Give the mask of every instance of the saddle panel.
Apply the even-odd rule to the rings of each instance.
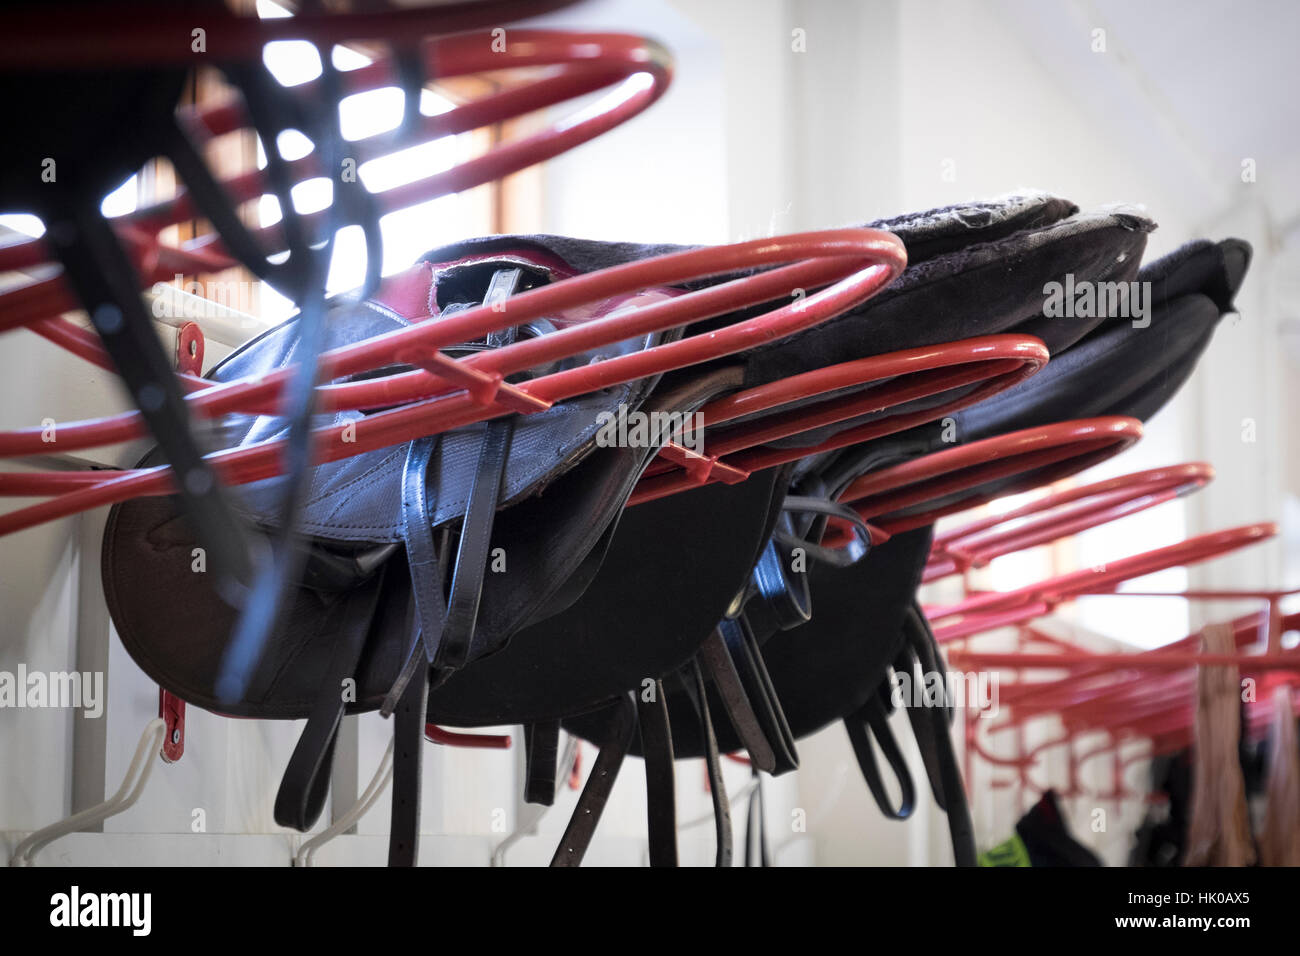
[[[343,615],[363,581],[386,563],[385,598],[371,616],[351,711],[375,709],[399,675],[412,627],[405,614],[413,580],[402,552],[407,444],[316,466],[301,517],[302,546],[309,551],[307,578],[290,594],[283,620],[263,653],[249,691],[239,700],[218,702],[213,684],[237,616],[200,571],[192,571],[196,542],[174,499],[135,499],[112,508],[104,540],[103,580],[110,611],[130,654],[163,686],[191,703],[243,716],[298,718],[309,713]],[[499,572],[486,575],[470,656],[500,647],[525,621],[539,617],[558,592],[581,590],[570,578],[592,560],[653,449],[595,449],[600,412],[638,407],[655,386],[653,378],[601,390],[515,421],[491,543],[501,558]],[[415,316],[404,316],[377,302],[334,301],[326,326],[327,348],[345,345],[404,327],[426,307],[435,313],[458,306],[460,297],[482,295],[482,286],[505,261],[518,268],[518,257],[434,269],[424,264],[398,277],[399,297]],[[426,518],[433,528],[456,523],[467,507],[487,423],[440,435],[423,476],[430,501]],[[298,346],[296,318],[249,341],[210,375],[217,382],[267,374],[292,364]],[[282,477],[232,489],[240,510],[254,521],[252,534],[268,541],[277,521]],[[243,446],[281,437],[286,424],[276,416],[228,415],[209,436],[228,446]],[[554,317],[557,326],[592,320],[616,308],[673,295],[672,290],[651,290]],[[601,358],[633,352],[676,337],[677,332],[638,337],[598,350]],[[315,425],[339,425],[361,418],[363,411],[317,415]],[[738,376],[720,370],[708,379],[714,388],[730,385]],[[597,359],[595,352],[566,360],[577,366]],[[169,638],[175,627],[188,631],[184,642]],[[528,504],[545,490],[545,505]],[[448,283],[452,291],[441,295],[438,282]]]
[[[557,719],[603,706],[644,679],[668,673],[691,657],[741,587],[772,529],[788,477],[786,469],[771,469],[735,486],[713,484],[627,509],[607,531],[599,563],[588,563],[589,584],[557,612],[520,630],[507,647],[453,676],[429,695],[429,720],[458,727]],[[657,397],[650,404],[690,410],[736,387],[741,370],[709,375],[687,393]],[[544,510],[545,496],[534,503]]]
[[[269,643],[259,668],[258,692],[236,703],[218,702],[214,683],[222,654],[237,615],[203,574],[192,570],[197,542],[175,498],[136,498],[111,510],[103,542],[103,584],[111,615],[126,649],[152,680],[193,704],[237,716],[294,719],[307,716],[316,697],[341,618],[357,589],[334,591],[301,587],[293,589],[289,610]],[[602,448],[555,481],[544,494],[501,511],[493,530],[493,545],[502,547],[503,571],[486,574],[476,642],[488,647],[503,643],[527,621],[539,615],[606,536],[646,462],[646,449]],[[350,713],[376,710],[402,667],[409,629],[406,611],[410,593],[409,571],[401,547],[385,563],[383,593],[368,632]]]
[[[747,577],[754,554],[763,542],[761,520],[772,504],[776,475],[768,473],[733,487],[714,484],[640,505],[625,512],[601,568],[583,597],[565,612],[519,632],[505,650],[458,673],[430,695],[429,720],[459,726],[477,726],[564,717],[605,706],[611,699],[657,675],[667,674],[692,657]],[[693,533],[687,537],[670,532],[688,521]],[[653,583],[643,572],[654,567]]]

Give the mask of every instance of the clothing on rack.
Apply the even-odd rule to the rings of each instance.
[[[1239,742],[1241,723],[1239,674],[1236,666],[1199,667],[1192,801],[1184,866],[1250,866],[1256,861],[1256,854],[1250,830],[1244,779],[1240,765]],[[1236,648],[1233,627],[1216,625],[1207,627],[1202,631],[1202,651],[1211,654],[1232,654]]]
[[[1097,867],[1105,865],[1098,856],[1073,837],[1062,814],[1058,796],[1054,790],[1048,790],[1039,800],[1016,824],[1016,832],[1010,839],[979,855],[980,866],[1087,867]]]
[[[1300,866],[1300,751],[1297,746],[1295,710],[1290,686],[1282,686],[1275,691],[1273,699],[1274,710],[1270,739],[1271,748],[1266,789],[1265,806],[1259,837],[1259,863],[1264,866]]]

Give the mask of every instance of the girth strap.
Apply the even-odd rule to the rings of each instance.
[[[553,804],[556,792],[557,762],[560,723],[557,719],[524,724],[525,768],[524,801],[549,807]]]
[[[806,568],[799,572],[787,566],[787,560],[793,561],[793,549],[787,551],[783,542],[791,539],[780,537],[780,524],[764,548],[751,573],[748,596],[743,611],[750,631],[765,638],[770,635],[802,625],[811,619],[812,610],[808,579]],[[806,543],[794,539],[796,548],[804,547]]]
[[[388,866],[415,866],[418,857],[421,799],[421,769],[429,682],[423,674],[409,682],[394,713],[394,740],[392,804]]]
[[[692,659],[689,676],[684,676],[682,681],[699,719],[705,761],[715,821],[715,867],[731,867],[733,852],[733,837],[729,802],[721,767],[719,752],[708,706],[708,701],[699,654]]]
[[[442,588],[442,575],[429,514],[427,495],[428,471],[438,440],[436,436],[414,440],[409,447],[403,473],[402,526],[412,589],[413,617],[410,641],[402,670],[381,705],[380,712],[385,718],[391,714],[420,666],[428,666],[432,658],[431,647],[437,646],[446,612]]]
[[[589,776],[550,865],[554,867],[575,867],[580,865],[606,805],[636,728],[636,707],[630,694],[621,697],[608,709],[609,719]]]
[[[761,653],[743,616],[738,620],[724,620],[717,626],[739,679],[755,715],[762,734],[769,744],[775,759],[772,773],[777,775],[798,769],[798,758],[794,738],[785,717]]]
[[[770,773],[776,767],[776,757],[745,690],[720,631],[715,628],[698,653],[697,658],[702,664],[720,697],[727,715],[742,744],[748,752],[752,765]]]
[[[636,695],[638,719],[646,781],[650,865],[656,867],[677,866],[674,754],[667,701],[661,680],[656,681]]]
[[[416,610],[415,626],[403,669],[381,705],[381,713],[387,717],[417,670],[416,651],[422,644],[425,662],[437,668],[439,682],[468,662],[475,635],[491,543],[491,536],[514,431],[514,417],[492,419],[486,424],[461,528],[449,594],[444,600],[442,567],[434,538],[428,489],[429,471],[437,441],[436,436],[415,440],[410,446],[403,474],[403,537],[407,551]],[[494,274],[483,303],[502,302],[517,286],[521,276],[519,269],[503,269]],[[515,328],[495,332],[487,341],[493,348],[511,344],[516,338]]]
[[[930,728],[927,712],[928,706],[923,700],[919,705],[912,701],[904,701],[904,707],[916,741],[931,790],[937,805],[946,812],[947,808],[944,792],[936,743]],[[922,663],[921,684],[917,684],[916,670],[917,658],[913,648],[906,643],[901,649],[893,664],[895,674],[907,674],[914,686],[924,687],[925,674],[939,672],[938,668]]]
[[[386,569],[382,568],[347,598],[329,665],[316,700],[284,774],[274,803],[274,818],[279,825],[306,831],[315,823],[323,807],[329,784],[332,758],[337,732],[345,710],[344,682],[354,677],[384,582]]]
[[[450,592],[439,642],[433,648],[426,639],[425,645],[432,663],[440,669],[458,670],[467,663],[475,634],[479,609],[490,550],[491,534],[514,430],[514,418],[500,418],[487,423],[461,532]]]
[[[861,772],[878,807],[886,817],[901,820],[906,819],[912,814],[915,804],[915,788],[904,758],[888,725],[886,712],[878,693],[872,695],[862,707],[844,720]],[[875,759],[870,736],[874,736],[885,758],[895,775],[900,792],[899,806],[895,807],[891,804]]]
[[[940,707],[925,708],[937,757],[940,781],[942,785],[956,866],[977,866],[977,860],[971,815],[944,708]],[[920,607],[914,602],[905,615],[904,626],[906,636],[923,660],[931,653],[936,642]]]

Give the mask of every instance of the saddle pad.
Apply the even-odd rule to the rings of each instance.
[[[736,486],[710,485],[627,509],[593,582],[569,609],[518,633],[507,648],[457,673],[429,695],[429,720],[456,726],[494,725],[552,719],[603,706],[623,691],[642,686],[640,681],[670,672],[693,656],[701,641],[744,583],[769,533],[784,492],[777,469]]]

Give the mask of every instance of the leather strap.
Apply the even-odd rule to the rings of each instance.
[[[947,815],[956,866],[978,866],[971,815],[944,708],[925,708],[937,756],[940,779],[947,808]],[[907,638],[922,656],[928,652],[926,645],[935,645],[933,635],[920,607],[914,602],[904,617],[904,627]]]
[[[787,495],[782,506],[784,511],[826,517],[834,517],[850,523],[854,530],[854,540],[844,548],[829,548],[809,540],[798,537],[779,527],[774,533],[774,540],[789,548],[801,548],[810,559],[835,567],[848,567],[866,555],[871,545],[871,527],[853,508],[828,499],[809,496]]]
[[[715,867],[731,867],[733,853],[733,837],[729,801],[726,790],[717,743],[709,711],[707,694],[699,654],[691,661],[690,674],[683,679],[687,694],[699,718],[704,756],[715,820]]]
[[[932,792],[938,806],[946,812],[947,808],[943,787],[937,741],[935,735],[930,732],[929,718],[925,713],[929,705],[913,706],[909,702],[907,708],[908,717],[913,729]],[[923,634],[918,633],[914,639],[904,644],[894,665],[896,673],[906,671],[915,681],[917,665],[919,661],[922,680],[926,674],[943,674],[946,669],[932,631],[927,624]],[[941,709],[948,724],[952,723],[955,716],[951,701],[944,700]]]
[[[437,646],[446,612],[442,588],[442,574],[430,521],[427,494],[428,470],[439,439],[434,436],[413,441],[409,446],[403,472],[402,524],[412,591],[413,619],[404,667],[379,708],[382,716],[389,717],[421,664],[427,664],[431,655],[430,646]]]
[[[915,805],[915,788],[904,758],[888,725],[886,713],[878,695],[873,695],[859,710],[844,720],[860,769],[877,805],[886,817],[899,820],[907,819],[913,812]],[[900,794],[899,806],[895,807],[891,804],[877,765],[869,735],[875,738],[895,776]]]
[[[720,630],[715,628],[703,645],[697,655],[720,697],[727,715],[741,742],[747,751],[754,766],[767,772],[772,772],[776,765],[776,756],[744,688]]]
[[[788,555],[784,553],[777,530],[769,539],[751,573],[748,597],[744,605],[744,613],[752,633],[766,636],[802,625],[811,619],[812,608],[807,573],[792,571],[787,565]]]
[[[798,769],[798,758],[793,735],[786,720],[761,654],[743,616],[740,620],[723,620],[718,627],[762,733],[768,743],[775,758],[772,774],[780,774]]]
[[[313,826],[322,809],[329,786],[331,765],[337,732],[345,711],[343,682],[355,675],[382,587],[385,572],[382,568],[348,597],[327,670],[315,703],[293,752],[278,789],[274,806],[274,818],[278,824],[306,832]]]
[[[422,644],[426,661],[438,670],[440,681],[468,662],[475,635],[493,527],[514,430],[514,417],[495,418],[486,424],[462,524],[449,595],[444,601],[442,572],[433,538],[430,501],[427,492],[430,465],[437,440],[435,436],[412,441],[403,474],[403,530],[416,605],[416,626],[406,664],[381,707],[381,714],[389,714],[417,669],[413,659],[415,649]],[[522,274],[521,269],[502,269],[495,271],[484,298],[485,305],[504,301],[518,287]],[[491,334],[486,340],[489,347],[501,347],[513,343],[517,330],[510,328]]]
[[[409,682],[394,712],[393,790],[388,865],[393,866],[415,866],[418,857],[421,799],[421,770],[427,707],[428,688],[427,669]]]
[[[630,695],[620,697],[609,709],[610,718],[585,786],[551,862],[551,867],[575,867],[581,864],[607,802],[636,729],[636,706]]]
[[[904,708],[920,753],[931,791],[938,806],[946,812],[947,806],[944,794],[937,750],[926,713],[927,704],[914,705],[913,701],[904,701]],[[907,673],[915,688],[917,658],[910,645],[904,644],[893,664],[895,674]],[[922,680],[927,668],[922,664]],[[928,672],[938,673],[931,667]],[[889,691],[889,684],[884,689]]]
[[[484,580],[490,552],[491,534],[514,430],[514,418],[493,419],[487,423],[463,523],[440,642],[433,646],[426,640],[425,645],[432,663],[440,669],[457,670],[467,663],[475,633]]]
[[[524,800],[529,803],[549,806],[553,804],[556,792],[558,745],[560,726],[560,720],[547,720],[524,724],[525,766],[525,777]]]
[[[675,782],[672,734],[666,697],[661,680],[656,680],[651,687],[636,694],[638,723],[646,778],[647,807],[650,865],[654,867],[672,867],[678,864],[676,835]],[[647,700],[647,690],[652,692]]]

